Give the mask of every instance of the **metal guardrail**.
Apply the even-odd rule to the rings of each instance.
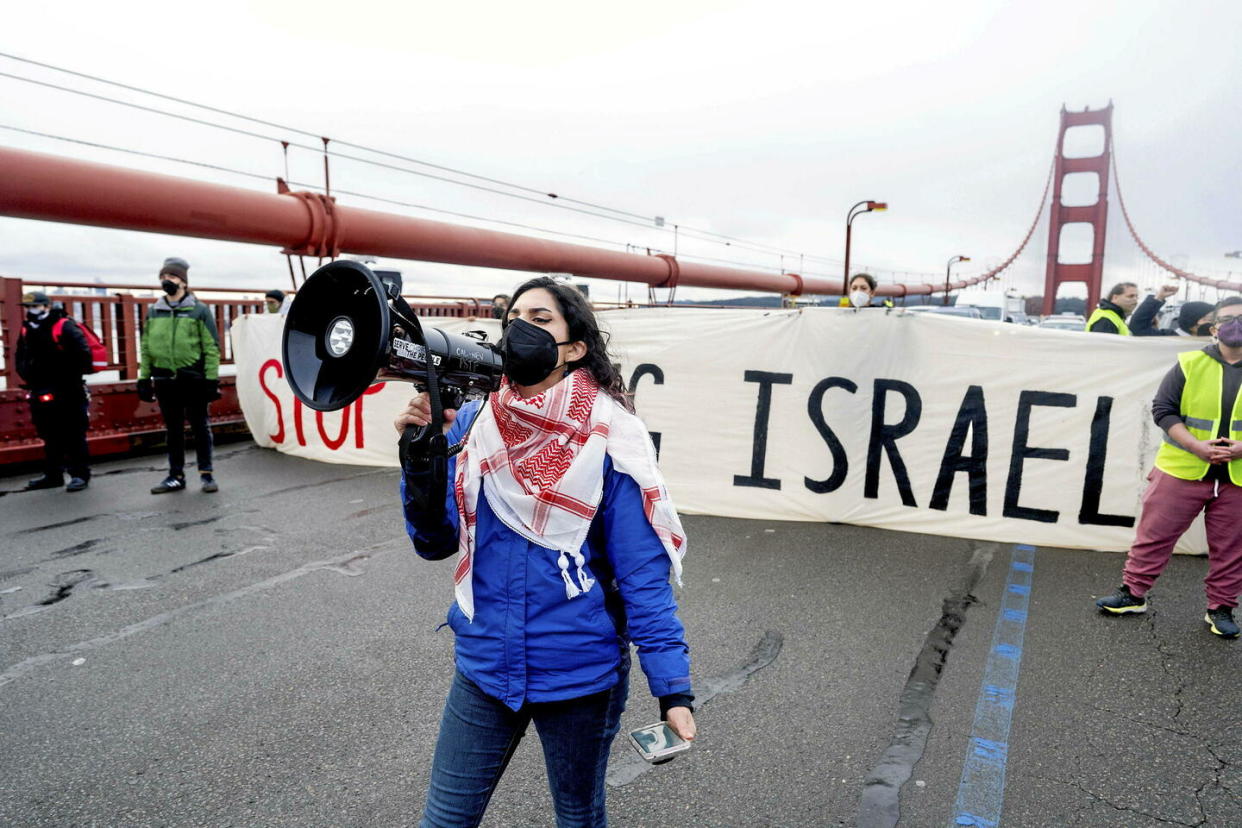
[[[24,291],[37,288],[48,292],[50,301],[62,303],[69,315],[94,330],[107,349],[110,363],[99,373],[87,376],[90,399],[90,423],[87,442],[93,456],[121,453],[162,440],[163,424],[157,405],[140,401],[135,393],[140,361],[140,336],[148,310],[157,300],[150,285],[96,285],[85,283],[32,283],[16,277],[0,277],[0,337],[3,341],[1,375],[5,386],[0,392],[0,465],[30,462],[42,457],[42,444],[31,421],[27,394],[16,371],[15,354],[25,310],[19,305]],[[261,291],[232,288],[195,287],[196,298],[212,310],[221,338],[221,365],[233,365],[232,345],[227,332],[233,321],[243,314],[265,312]],[[459,317],[480,316],[490,307],[486,300],[458,297],[439,299],[420,297],[410,305],[423,317]],[[222,398],[209,406],[209,418],[214,428],[245,428],[233,377],[222,374],[220,384]]]

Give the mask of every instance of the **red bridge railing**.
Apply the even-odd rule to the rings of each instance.
[[[140,360],[140,335],[149,307],[158,300],[150,285],[107,285],[63,282],[52,284],[25,281],[14,277],[0,277],[0,336],[3,340],[0,399],[0,465],[32,461],[41,457],[42,445],[31,422],[27,394],[16,371],[15,351],[25,313],[20,304],[23,293],[36,288],[47,292],[51,301],[61,303],[68,314],[95,331],[107,349],[110,363],[99,373],[87,376],[90,398],[90,425],[87,439],[92,455],[115,454],[161,440],[164,426],[156,404],[139,401],[136,391]],[[260,291],[232,288],[196,288],[195,296],[212,310],[221,339],[221,366],[230,366],[235,360],[227,330],[240,315],[265,311]],[[464,317],[484,315],[486,300],[467,297],[421,298],[411,301],[411,306],[423,317]],[[220,378],[221,399],[211,404],[209,412],[213,427],[242,428],[244,422],[233,379],[226,367]]]

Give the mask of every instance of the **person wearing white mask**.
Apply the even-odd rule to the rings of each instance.
[[[857,273],[850,279],[848,299],[850,307],[858,308],[867,307],[873,304],[877,285],[875,278],[867,273]]]

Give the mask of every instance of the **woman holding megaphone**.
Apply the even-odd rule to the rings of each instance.
[[[686,538],[659,471],[649,433],[630,409],[590,305],[576,288],[541,276],[518,287],[507,309],[501,343],[506,378],[499,392],[444,415],[448,443],[464,442],[464,449],[450,461],[445,514],[420,510],[410,493],[426,483],[417,470],[404,471],[401,490],[409,532],[418,555],[434,561],[458,554],[454,575],[455,599],[446,619],[456,635],[456,672],[448,694],[433,762],[422,826],[477,826],[511,756],[532,720],[541,740],[558,826],[605,826],[605,770],[628,691],[629,643],[637,644],[640,662],[667,725],[686,741],[695,738],[688,651],[669,577],[680,580]],[[419,393],[394,422],[398,431],[432,422],[428,397]]]

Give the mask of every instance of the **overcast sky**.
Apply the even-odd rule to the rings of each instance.
[[[888,200],[891,210],[856,221],[853,264],[877,271],[883,281],[924,281],[956,253],[974,258],[958,272],[968,275],[1009,256],[1033,220],[1055,147],[1059,109],[1115,104],[1114,139],[1121,180],[1135,224],[1156,252],[1197,273],[1242,278],[1242,261],[1223,254],[1242,247],[1242,99],[1242,4],[1235,2],[852,3],[708,2],[309,2],[121,3],[21,4],[4,15],[1,51],[565,196],[826,258],[800,263],[805,273],[840,276],[846,209],[861,198]],[[288,268],[276,250],[253,246],[0,218],[0,273],[38,280],[152,281],[164,255],[183,255],[197,285],[287,286]],[[0,77],[0,124],[240,169],[274,178],[285,170],[277,141],[246,138]],[[672,235],[337,159],[331,168],[335,188],[606,240],[672,250]],[[275,184],[0,129],[0,144],[271,191]],[[519,273],[391,261],[404,271],[409,293],[488,294],[515,286]],[[1162,278],[1130,241],[1113,195],[1104,281],[1130,276],[1150,286]],[[0,70],[186,113],[194,111],[0,57]],[[1048,241],[1045,217],[1006,282],[1028,294],[1041,292]],[[678,252],[797,271],[797,260],[682,238]],[[291,178],[320,186],[323,162],[317,154],[290,152]],[[341,203],[504,228],[342,195]],[[616,296],[618,285],[596,282],[596,297]],[[256,128],[267,136],[307,140],[276,129]]]

